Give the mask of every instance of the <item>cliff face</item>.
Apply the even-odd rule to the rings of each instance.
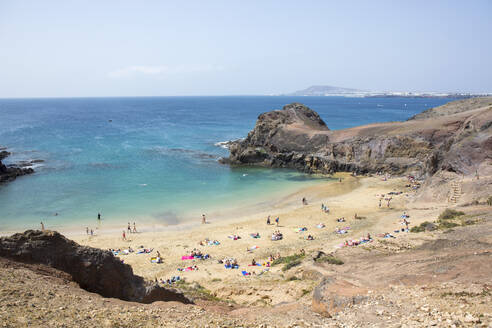
[[[27,263],[43,264],[65,272],[71,275],[72,279],[80,285],[83,289],[100,294],[105,297],[113,297],[128,301],[151,303],[155,301],[177,301],[185,303],[192,303],[184,295],[178,292],[147,283],[139,276],[134,275],[131,267],[113,256],[111,252],[85,246],[81,246],[58,233],[53,231],[35,231],[29,230],[24,233],[15,234],[10,237],[0,238],[0,256]]]
[[[444,170],[464,174],[474,172],[482,163],[492,161],[492,107],[483,107],[465,106],[463,110],[453,110],[452,114],[443,114],[436,110],[439,115],[403,122],[374,124],[336,131],[330,131],[317,113],[303,105],[295,103],[286,106],[282,109],[262,114],[258,118],[257,124],[244,140],[233,143],[230,147],[230,157],[223,161],[234,165],[258,165],[272,167],[288,167],[311,173],[333,173],[339,171],[345,171],[361,173],[387,172],[396,174],[409,173],[419,176],[430,176],[440,170]]]

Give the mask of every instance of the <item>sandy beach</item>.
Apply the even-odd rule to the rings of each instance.
[[[138,233],[126,233],[127,240],[122,240],[122,231],[127,228],[125,223],[119,231],[99,229],[96,236],[74,234],[69,237],[81,244],[104,249],[135,249],[142,247],[153,249],[150,254],[117,254],[124,262],[131,265],[135,273],[149,279],[167,279],[178,275],[187,282],[196,282],[210,290],[219,297],[243,302],[241,295],[232,295],[228,287],[246,284],[251,288],[255,285],[266,285],[275,286],[274,281],[285,278],[280,266],[250,266],[253,259],[259,263],[266,263],[270,255],[288,256],[299,252],[303,249],[310,254],[318,250],[328,253],[336,251],[338,245],[346,240],[364,238],[369,232],[373,237],[380,233],[391,232],[401,228],[400,217],[414,193],[410,188],[406,188],[407,178],[396,178],[385,181],[380,177],[354,177],[347,174],[336,174],[335,178],[342,178],[342,182],[334,181],[302,189],[272,204],[270,210],[219,220],[208,218],[207,224],[201,224],[199,217],[196,222],[157,229],[137,222]],[[286,289],[286,293],[274,293],[271,304],[292,300],[299,296],[294,293],[289,294],[289,284],[279,284],[278,288]],[[211,258],[206,260],[182,260],[182,256],[188,255],[195,248],[200,250],[203,254],[209,254]],[[381,209],[378,205],[381,194],[400,191],[404,193],[393,197],[389,208],[384,200]],[[225,258],[236,258],[240,269],[227,269],[217,261]],[[284,236],[282,240],[272,241],[270,237],[275,230],[280,230]],[[217,240],[221,244],[201,246],[199,242],[207,238],[212,241]],[[163,260],[161,264],[151,263],[150,258],[156,256],[158,250]],[[412,224],[417,224],[425,218],[419,219],[418,211],[412,212]],[[347,234],[337,234],[333,231],[337,228],[350,227]],[[198,270],[178,272],[177,268],[184,268],[196,265]],[[303,282],[306,286],[297,285],[297,289],[309,290],[313,288],[308,282]],[[330,211],[326,213],[321,210],[322,203],[329,207]],[[235,234],[242,238],[235,240],[227,237]],[[245,277],[240,273],[244,270],[253,275]],[[267,215],[271,215],[271,225],[266,224]],[[346,222],[337,222],[336,218],[345,217]],[[259,233],[260,238],[250,237],[251,233]],[[274,221],[277,215],[280,219],[278,228]],[[308,205],[302,205],[302,197],[307,199]],[[298,228],[307,227],[307,231],[298,232]],[[324,223],[324,228],[317,228],[318,223]],[[315,240],[307,240],[307,235],[312,235]],[[248,252],[254,245],[258,248]],[[238,208],[237,213],[243,213]],[[356,213],[359,219],[354,218]]]

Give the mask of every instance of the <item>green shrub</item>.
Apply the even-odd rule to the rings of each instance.
[[[289,264],[290,262],[302,259],[306,255],[300,254],[295,254],[293,255],[288,256],[284,257],[281,257],[273,261],[271,265],[274,266],[280,264]]]
[[[449,229],[454,227],[459,226],[459,224],[454,222],[446,221],[439,221],[439,228],[442,229]]]
[[[325,263],[337,265],[341,265],[345,263],[341,260],[331,255],[326,255],[328,256],[323,256],[315,260],[316,262],[321,263]]]
[[[287,263],[282,267],[282,271],[286,271],[292,268],[293,267],[297,266],[301,264],[301,260],[297,259],[295,260],[293,260]]]
[[[465,214],[464,212],[458,211],[451,209],[446,209],[439,215],[438,219],[439,221],[444,220],[448,220],[453,219],[457,217]]]
[[[307,289],[302,289],[302,296],[304,296],[310,293],[312,291]]]
[[[426,221],[417,226],[412,227],[410,230],[410,232],[417,233],[426,231],[427,227],[430,226],[434,226],[433,230],[435,230],[436,229],[434,224],[430,222]]]

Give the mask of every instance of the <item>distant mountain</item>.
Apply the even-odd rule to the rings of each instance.
[[[284,95],[293,96],[333,96],[346,95],[363,94],[367,92],[362,90],[332,86],[310,86],[308,88],[290,93]]]
[[[430,97],[449,98],[447,97],[458,98],[465,98],[481,96],[490,96],[491,94],[484,93],[484,94],[461,93],[457,92],[409,92],[405,91],[401,92],[389,91],[370,91],[357,89],[332,86],[321,86],[312,86],[305,89],[281,95],[288,96],[333,96],[356,97]]]

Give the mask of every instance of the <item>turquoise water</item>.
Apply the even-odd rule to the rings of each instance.
[[[0,100],[0,145],[8,147],[13,154],[6,163],[26,159],[41,159],[45,162],[35,168],[36,173],[0,187],[0,232],[37,226],[41,220],[52,227],[76,224],[84,225],[94,223],[99,211],[107,222],[123,222],[144,220],[171,225],[192,218],[199,220],[200,215],[221,207],[241,206],[280,196],[299,188],[323,181],[327,178],[309,176],[288,170],[277,170],[253,168],[232,168],[216,163],[219,156],[227,156],[227,151],[214,145],[218,142],[244,137],[253,126],[259,114],[295,101],[304,103],[318,112],[331,129],[340,129],[374,122],[403,120],[425,109],[445,103],[451,99],[307,97],[151,97],[145,98],[9,99]]]

